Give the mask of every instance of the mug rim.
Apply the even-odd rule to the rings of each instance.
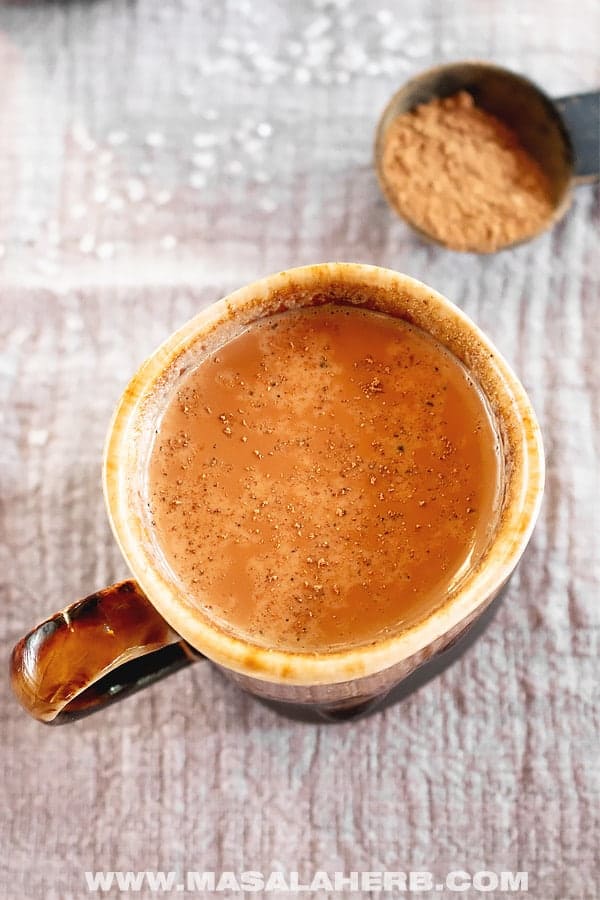
[[[418,654],[475,617],[506,582],[527,545],[539,513],[544,485],[544,455],[540,429],[529,398],[515,373],[489,339],[459,307],[420,281],[389,269],[364,264],[335,262],[292,268],[265,277],[239,289],[205,308],[171,335],[136,371],[119,401],[108,430],[103,457],[103,492],[113,533],[130,570],[153,605],[175,631],[201,653],[224,668],[259,680],[281,684],[307,685],[334,684],[373,675]],[[419,315],[436,315],[470,341],[491,371],[507,407],[513,435],[515,458],[511,461],[510,495],[487,551],[456,591],[414,623],[392,635],[370,643],[324,653],[293,651],[267,648],[225,631],[182,597],[177,585],[168,579],[158,563],[130,501],[132,481],[137,473],[134,436],[140,434],[142,412],[169,368],[196,342],[233,321],[239,324],[241,312],[253,307],[270,316],[269,307],[292,286],[300,292],[324,286],[327,282],[382,289],[412,304]]]

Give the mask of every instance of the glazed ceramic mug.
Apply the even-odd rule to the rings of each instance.
[[[326,715],[361,711],[457,639],[480,616],[510,577],[526,546],[534,526],[543,494],[544,460],[540,430],[524,388],[496,348],[461,310],[425,284],[390,270],[358,264],[334,263],[299,268],[278,273],[238,290],[203,311],[174,334],[142,365],[124,392],[110,425],[105,447],[103,477],[105,499],[113,532],[134,579],[108,588],[78,602],[39,625],[15,646],[11,662],[12,685],[19,700],[32,715],[45,722],[61,721],[94,709],[185,663],[208,658],[251,694],[287,704],[306,705]],[[204,357],[258,319],[286,310],[316,305],[326,301],[369,308],[403,319],[429,333],[461,360],[488,400],[500,440],[501,502],[489,542],[457,587],[436,601],[422,618],[374,643],[321,653],[292,652],[258,646],[220,627],[179,591],[159,551],[145,500],[144,483],[153,437],[161,414],[186,373]]]

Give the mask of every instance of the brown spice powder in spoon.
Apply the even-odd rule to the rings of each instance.
[[[488,253],[537,234],[551,219],[553,208],[549,182],[539,165],[521,145],[516,134],[497,118],[477,107],[469,93],[462,91],[450,97],[433,100],[397,117],[390,126],[386,135],[382,161],[382,173],[390,198],[401,215],[413,226],[454,250]]]

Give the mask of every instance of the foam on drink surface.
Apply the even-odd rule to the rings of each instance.
[[[462,365],[430,336],[394,317],[350,307],[329,305],[292,311],[258,321],[199,364],[180,384],[162,418],[149,463],[149,506],[164,557],[179,588],[212,620],[260,645],[306,652],[335,650],[376,640],[418,620],[431,607],[439,604],[485,547],[494,517],[499,469],[497,440],[487,406]]]

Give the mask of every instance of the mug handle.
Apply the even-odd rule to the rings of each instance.
[[[128,580],[110,586],[75,603],[41,623],[18,642],[11,653],[10,671],[13,690],[22,706],[33,716],[42,722],[56,724],[86,715],[203,657],[180,637],[158,613],[135,581]]]

